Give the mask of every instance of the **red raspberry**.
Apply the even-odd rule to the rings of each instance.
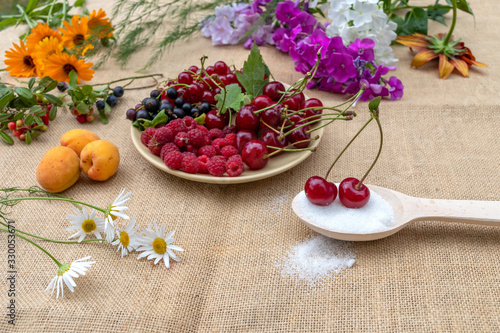
[[[186,146],[188,141],[188,136],[186,132],[179,132],[179,133],[175,135],[174,142],[178,147],[182,148]]]
[[[177,170],[181,168],[181,163],[183,159],[183,156],[181,152],[176,151],[172,151],[165,155],[164,161],[167,167],[173,170]]]
[[[161,127],[156,130],[153,136],[153,138],[159,143],[157,144],[163,145],[165,144],[173,141],[173,134],[171,130],[169,128],[165,127]]]
[[[209,174],[208,169],[207,167],[210,160],[210,158],[205,155],[202,155],[197,157],[199,166],[198,172],[204,174]]]
[[[191,152],[192,153],[196,155],[194,156],[198,156],[198,148],[195,147],[190,144],[187,144],[186,148],[187,152]]]
[[[162,146],[157,143],[154,139],[153,137],[148,144],[148,148],[154,155],[159,156],[161,155],[161,152]]]
[[[183,157],[188,156],[193,156],[197,157],[196,156],[194,153],[186,151],[187,152],[182,152]]]
[[[237,131],[236,127],[233,125],[230,126],[226,125],[223,129],[224,136],[225,135],[232,133],[236,133]]]
[[[199,165],[197,157],[194,155],[188,154],[190,155],[185,155],[181,163],[181,168],[184,172],[194,174],[198,173]]]
[[[197,125],[197,126],[196,128],[201,130],[202,131],[207,134],[209,133],[209,131],[206,127],[201,125]]]
[[[222,130],[217,128],[213,128],[209,130],[208,137],[210,140],[210,142],[218,138],[222,138],[224,135]]]
[[[231,145],[226,146],[222,147],[221,152],[222,155],[227,159],[232,156],[238,154],[238,149]]]
[[[185,117],[181,119],[183,120],[185,124],[188,129],[188,130],[197,128],[198,124],[196,122],[193,118],[189,116],[185,116]]]
[[[234,133],[230,133],[225,136],[226,141],[231,145],[235,147],[236,147],[236,134]]]
[[[215,156],[210,159],[210,160],[207,165],[207,168],[210,174],[211,174],[218,177],[222,177],[224,174],[226,170],[226,161],[224,157],[222,156]]]
[[[241,155],[233,155],[227,160],[226,165],[226,170],[227,174],[231,177],[240,176],[244,169],[244,165],[242,160]]]
[[[213,158],[212,157],[217,155],[217,152],[215,147],[210,145],[208,145],[201,147],[198,151],[198,155],[201,156],[201,155],[205,155],[209,158]]]
[[[153,136],[156,130],[157,129],[153,128],[149,127],[150,128],[145,129],[145,131],[141,133],[141,142],[145,145],[147,146],[149,142],[149,141]]]
[[[181,119],[175,119],[167,124],[166,126],[172,130],[174,136],[178,134],[180,132],[187,132],[187,128],[183,120]]]
[[[172,151],[180,151],[179,147],[172,142],[170,142],[166,144],[161,148],[160,158],[161,156],[162,160],[165,158],[166,154],[167,154]]]
[[[211,144],[212,146],[216,147],[219,152],[224,147],[229,145],[229,143],[223,138],[218,138],[214,140],[213,140]]]
[[[209,143],[207,135],[202,131],[198,129],[192,129],[187,133],[188,135],[188,142],[192,145],[197,148],[203,147]]]

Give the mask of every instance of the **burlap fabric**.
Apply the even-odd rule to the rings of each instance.
[[[150,92],[146,90],[127,91],[114,109],[108,126],[97,121],[82,126],[66,111],[60,113],[47,132],[29,146],[18,142],[13,147],[0,143],[0,186],[36,186],[35,169],[45,152],[59,143],[59,139],[67,130],[83,127],[118,145],[122,159],[117,175],[105,182],[94,182],[83,176],[65,195],[104,207],[111,203],[123,186],[134,192],[128,206],[143,227],[155,220],[176,231],[176,243],[186,250],[170,269],[136,257],[135,253],[122,259],[113,246],[96,244],[70,245],[42,243],[48,250],[64,263],[89,255],[98,262],[79,280],[74,294],[66,290],[65,298],[56,300],[43,291],[58,269],[45,254],[22,240],[17,240],[16,327],[7,324],[8,289],[7,272],[7,236],[0,232],[0,308],[0,331],[39,332],[111,332],[302,331],[313,332],[336,331],[397,331],[500,332],[500,228],[475,226],[433,221],[415,223],[390,238],[351,245],[357,253],[355,266],[338,275],[332,274],[313,288],[296,279],[283,277],[276,265],[295,244],[313,234],[291,211],[291,200],[301,190],[307,178],[325,172],[333,158],[367,118],[366,103],[356,106],[359,116],[353,122],[336,124],[326,130],[319,150],[303,163],[289,171],[269,179],[247,184],[224,186],[195,183],[166,174],[146,162],[132,145],[129,122],[123,114]],[[380,110],[385,136],[383,154],[367,181],[415,196],[454,199],[500,200],[499,78],[497,41],[500,35],[497,23],[500,4],[496,0],[471,1],[477,20],[461,13],[455,35],[463,38],[479,60],[489,65],[489,69],[472,69],[468,79],[453,75],[444,81],[437,78],[437,62],[418,70],[409,68],[411,54],[407,47],[393,47],[400,62],[396,74],[405,84],[405,97],[399,102],[382,102]],[[241,66],[248,52],[241,47],[212,47],[209,40],[197,36],[166,53],[162,61],[149,71],[173,76],[206,54],[212,63],[220,59]],[[71,234],[64,229],[70,225],[64,215],[72,212],[69,204],[29,202],[17,205],[11,216],[19,229],[52,238],[65,239]],[[366,130],[333,170],[332,178],[337,181],[349,176],[361,176],[373,160],[378,146],[377,128],[373,125]],[[277,79],[290,83],[299,78],[289,57],[270,47],[262,47],[264,58]],[[93,82],[102,82],[131,75],[147,58],[149,49],[144,49],[122,70],[111,62],[97,72]],[[19,29],[2,32],[0,59],[20,33]],[[309,90],[308,96],[321,98],[326,105],[340,101],[345,97]],[[110,5],[88,0],[88,7],[110,9]],[[431,32],[444,31],[444,27],[431,23]],[[1,80],[12,80],[4,73]]]

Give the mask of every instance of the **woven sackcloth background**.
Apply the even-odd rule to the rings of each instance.
[[[156,221],[176,231],[176,243],[186,250],[180,254],[182,261],[167,269],[132,254],[122,259],[112,246],[89,243],[82,245],[42,244],[57,258],[66,263],[90,254],[97,263],[78,279],[75,293],[66,291],[63,299],[56,299],[43,291],[58,269],[46,255],[21,239],[17,240],[16,327],[7,323],[8,290],[7,273],[0,275],[0,331],[37,332],[256,332],[269,331],[342,332],[346,331],[369,332],[500,332],[500,228],[431,221],[415,223],[387,239],[350,245],[357,255],[355,266],[338,274],[331,274],[312,287],[294,278],[283,277],[277,264],[298,243],[315,234],[300,222],[291,209],[291,200],[301,190],[308,177],[324,173],[335,156],[367,119],[366,102],[355,106],[359,116],[352,122],[335,124],[326,130],[318,151],[298,166],[273,178],[246,184],[224,186],[195,183],[163,173],[143,159],[131,142],[129,121],[125,119],[124,111],[149,94],[149,89],[127,91],[114,110],[107,126],[97,121],[82,126],[66,111],[60,111],[48,131],[28,146],[17,141],[13,147],[0,143],[0,187],[36,185],[35,169],[47,150],[59,144],[59,139],[67,130],[83,127],[116,144],[122,154],[118,173],[106,182],[95,182],[83,176],[64,195],[104,207],[114,200],[123,186],[134,193],[128,207],[142,227]],[[409,67],[412,55],[407,47],[393,46],[400,63],[395,73],[405,84],[405,97],[398,102],[384,101],[380,108],[385,140],[382,156],[366,182],[415,196],[452,199],[500,200],[500,108],[498,52],[500,2],[493,0],[471,0],[476,19],[461,12],[455,35],[461,37],[479,60],[489,65],[487,69],[472,69],[470,79],[452,74],[446,81],[437,78],[437,63],[431,63],[418,70]],[[240,46],[215,47],[199,34],[165,53],[163,60],[148,71],[172,77],[206,54],[212,63],[220,59],[241,67],[249,52]],[[17,228],[51,238],[66,239],[70,234],[64,229],[70,225],[64,215],[72,212],[69,204],[30,202],[17,205],[11,215]],[[371,163],[378,148],[378,129],[373,125],[367,128],[335,168],[331,177],[337,181],[349,176],[360,177]],[[299,78],[290,58],[271,47],[262,47],[263,56],[277,80],[290,83]],[[147,59],[151,48],[144,48],[122,69],[111,61],[95,73],[93,84],[132,75]],[[4,31],[0,40],[0,58],[23,31],[24,27]],[[0,271],[7,272],[7,236],[0,232]],[[345,97],[316,91],[307,91],[308,96],[321,98],[326,105],[341,101]],[[88,0],[88,8],[111,11],[112,2]],[[430,32],[437,33],[447,29],[439,24],[430,24]],[[15,83],[5,72],[0,79]]]

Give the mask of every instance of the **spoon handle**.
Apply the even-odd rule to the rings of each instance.
[[[500,201],[485,201],[463,200],[426,199],[424,198],[415,198],[415,205],[411,213],[413,220],[435,220],[467,223],[472,224],[495,226],[500,226]]]

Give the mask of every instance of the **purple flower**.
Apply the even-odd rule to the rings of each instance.
[[[375,45],[374,41],[368,38],[361,40],[358,37],[355,41],[348,46],[348,50],[351,55],[355,58],[359,57],[364,60],[370,62],[374,60],[374,49]]]
[[[330,57],[329,65],[330,63],[331,73],[332,77],[338,82],[342,83],[346,81],[350,78],[357,76],[357,71],[353,63],[353,59],[351,55],[344,53],[335,53]]]
[[[402,98],[403,94],[404,87],[401,81],[395,77],[393,76],[389,78],[388,84],[390,87],[389,91],[391,96],[391,100],[394,100]]]
[[[289,23],[292,18],[293,18],[301,12],[300,10],[293,1],[288,0],[278,4],[276,8],[276,18],[282,23]]]
[[[302,27],[302,31],[308,34],[311,34],[314,30],[315,24],[316,26],[317,21],[314,17],[314,16],[306,12],[300,12],[300,13],[292,18],[289,22],[291,28],[293,28],[299,25]]]

